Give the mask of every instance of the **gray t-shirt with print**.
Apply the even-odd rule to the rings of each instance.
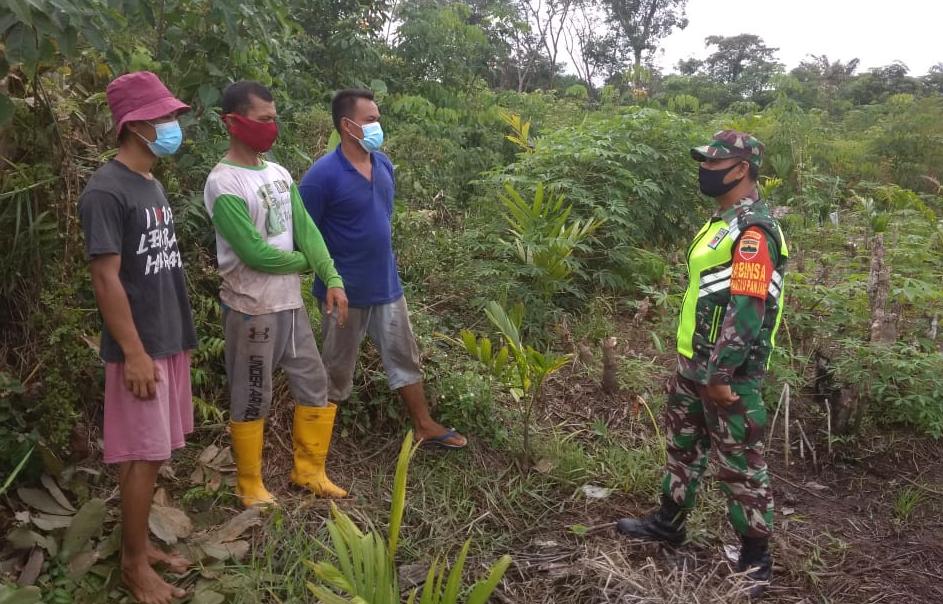
[[[79,212],[89,259],[102,255],[117,254],[122,258],[119,276],[128,298],[133,320],[145,350],[154,358],[166,357],[182,351],[195,348],[197,343],[190,304],[187,295],[184,269],[175,231],[172,211],[160,183],[134,172],[115,159],[96,170],[79,198]],[[124,358],[121,348],[103,324],[100,352],[105,362],[122,362]]]

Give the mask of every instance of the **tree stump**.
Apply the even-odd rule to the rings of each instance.
[[[582,342],[577,344],[577,356],[580,362],[583,366],[588,367],[592,366],[594,359],[592,351],[588,345]]]
[[[831,422],[832,433],[838,435],[843,435],[855,432],[860,424],[862,408],[860,398],[854,388],[848,387],[838,389],[838,397],[829,400],[830,409],[832,417]]]
[[[608,394],[615,394],[619,391],[618,378],[618,362],[616,350],[617,340],[615,337],[608,337],[603,339],[601,343],[603,362],[603,367],[601,385],[603,391]]]
[[[890,286],[890,272],[884,261],[885,251],[883,233],[876,233],[872,240],[871,261],[867,289],[871,311],[870,334],[870,341],[874,343],[889,344],[896,342],[898,335],[897,325],[900,314],[887,311],[887,303]]]
[[[877,309],[873,316],[870,332],[870,339],[872,343],[888,344],[892,344],[896,342],[898,338],[898,327],[899,315],[893,312],[887,313],[880,309]]]

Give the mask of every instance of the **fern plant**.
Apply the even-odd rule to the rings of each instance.
[[[402,601],[395,560],[405,507],[408,467],[411,459],[418,447],[410,430],[403,441],[397,463],[392,498],[389,530],[386,539],[373,527],[364,533],[348,515],[332,504],[331,517],[327,522],[331,545],[331,553],[337,564],[325,561],[316,562],[304,561],[319,579],[321,584],[307,583],[308,590],[323,604],[394,604]],[[444,559],[436,558],[430,566],[424,585],[411,590],[405,604],[485,604],[504,575],[511,562],[511,556],[505,555],[491,567],[487,577],[473,585],[464,601],[459,598],[464,591],[462,577],[470,543],[467,539],[452,567],[448,568]]]

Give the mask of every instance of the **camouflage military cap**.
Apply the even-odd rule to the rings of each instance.
[[[715,133],[710,143],[704,146],[696,147],[691,149],[691,157],[700,162],[712,159],[741,158],[759,168],[762,164],[765,146],[757,139],[749,134],[733,130],[725,130]]]

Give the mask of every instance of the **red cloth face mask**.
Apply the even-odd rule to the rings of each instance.
[[[257,153],[263,153],[271,149],[278,135],[278,127],[276,121],[260,122],[235,113],[225,114],[227,129],[233,136]]]

